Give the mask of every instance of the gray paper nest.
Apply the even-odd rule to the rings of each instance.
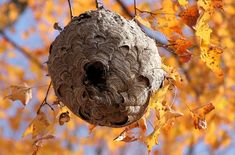
[[[161,60],[155,42],[144,33],[134,20],[128,20],[117,14],[103,8],[86,12],[75,18],[68,24],[51,45],[48,63],[48,67],[55,93],[59,100],[65,104],[71,111],[82,119],[92,124],[96,125],[114,127],[122,127],[130,124],[141,118],[145,112],[148,105],[151,93],[159,88],[164,78],[164,72],[161,68]]]

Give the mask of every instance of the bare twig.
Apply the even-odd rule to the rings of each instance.
[[[33,56],[27,51],[22,47],[16,43],[11,39],[2,31],[0,31],[0,33],[5,40],[9,43],[16,49],[21,53],[27,58],[34,63],[40,68],[43,70],[46,70],[46,67],[43,65],[41,63],[37,58]]]
[[[70,0],[68,0],[69,7],[70,13],[71,20],[73,18],[73,14],[71,4]]]
[[[117,3],[121,6],[123,10],[126,14],[127,15],[131,18],[133,18],[134,17],[132,13],[131,14],[131,10],[130,12],[125,5],[122,0],[116,0]]]
[[[136,10],[139,11],[141,13],[146,13],[152,15],[156,15],[154,16],[159,15],[163,15],[161,14],[167,15],[178,16],[177,14],[162,12],[160,12],[158,13],[145,10],[141,10],[137,8],[136,8],[135,12]]]
[[[39,113],[41,109],[44,105],[48,105],[51,109],[52,110],[54,111],[53,107],[49,104],[47,102],[47,98],[52,84],[51,80],[47,89],[45,97],[42,102],[37,112],[37,115]]]
[[[134,0],[134,16],[138,15],[137,14],[137,7],[136,0]]]

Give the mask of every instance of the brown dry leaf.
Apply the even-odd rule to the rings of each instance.
[[[56,23],[54,23],[53,27],[56,31],[57,30],[61,32],[63,30],[59,25],[57,21]]]
[[[49,133],[54,125],[49,123],[49,121],[45,113],[40,111],[34,119],[30,124],[25,131],[22,136],[23,137],[27,136],[28,134],[32,134],[32,138],[34,139],[38,137],[39,138],[44,136]]]
[[[67,111],[62,113],[61,113],[59,117],[59,124],[61,125],[65,125],[63,124],[70,121],[70,119],[69,112]]]
[[[208,104],[202,106],[195,109],[191,111],[191,115],[192,115],[195,128],[196,129],[205,129],[207,128],[207,124],[205,118],[206,115],[214,109],[215,109],[214,105],[212,103],[208,103]]]
[[[192,5],[194,6],[191,6],[187,8],[179,13],[179,17],[181,17],[182,21],[187,25],[191,27],[193,27],[196,23],[199,16],[199,13],[197,5]]]
[[[17,100],[21,101],[21,102],[24,106],[28,104],[29,101],[32,97],[32,90],[26,83],[23,85],[14,85],[10,86],[11,92],[12,93],[4,98],[8,98],[12,100],[13,101]]]

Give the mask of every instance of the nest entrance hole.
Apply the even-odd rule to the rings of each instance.
[[[99,61],[94,62],[90,63],[89,63],[85,65],[86,79],[86,83],[88,83],[88,85],[93,85],[93,86],[98,88],[102,90],[104,90],[106,86],[106,68],[104,64]]]

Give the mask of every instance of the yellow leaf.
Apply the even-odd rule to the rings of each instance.
[[[151,95],[149,103],[148,109],[145,115],[147,117],[149,116],[150,112],[151,109],[155,109],[157,112],[160,108],[161,110],[163,100],[165,99],[165,96],[167,92],[170,85],[168,84],[162,88],[159,89]]]
[[[186,0],[178,0],[178,1],[181,6],[185,6],[188,5],[188,1]]]
[[[209,45],[210,41],[210,36],[212,31],[210,27],[209,28],[210,13],[205,11],[205,12],[202,13],[200,17],[199,17],[195,27],[196,33],[195,32],[196,36],[198,36],[200,39],[200,43],[205,43],[203,44]]]
[[[167,76],[176,87],[181,88],[182,88],[183,84],[183,81],[180,75],[173,67],[168,67],[170,66],[164,65],[162,62],[162,68],[167,74]]]
[[[53,124],[50,124],[48,119],[45,113],[40,111],[34,119],[27,128],[23,134],[22,137],[24,137],[30,134],[32,134],[32,138],[34,139],[38,137],[39,137],[39,138],[44,136],[50,132],[53,126]]]
[[[154,129],[154,130],[151,134],[147,136],[144,142],[146,145],[148,149],[148,153],[150,153],[154,145],[155,146],[157,143],[158,145],[158,136],[159,138],[161,128],[157,128],[159,129]]]
[[[138,15],[136,15],[135,18],[138,22],[146,27],[151,29],[151,24],[146,20],[142,18]]]
[[[8,96],[5,97],[8,98],[14,101],[16,100],[20,100],[23,105],[26,105],[32,97],[32,91],[30,87],[26,84],[22,85],[14,85],[10,86],[11,92],[12,93]]]
[[[209,68],[218,75],[221,76],[223,75],[223,72],[221,68],[220,67],[221,59],[221,55],[223,52],[221,48],[217,47],[209,47],[209,49],[206,45],[202,45],[201,48],[200,59],[201,57],[202,61],[204,61]]]

